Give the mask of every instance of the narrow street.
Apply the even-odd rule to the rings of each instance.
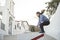
[[[46,34],[42,35],[42,33],[34,32],[29,32],[27,33],[20,34],[18,35],[11,35],[13,36],[9,35],[5,35],[4,38],[4,40],[32,40],[36,37],[37,37],[39,38],[34,39],[37,40],[56,40],[56,39]],[[41,36],[39,37],[37,36]]]
[[[51,2],[47,0],[42,1],[44,0],[17,0],[19,1],[15,0],[0,0],[0,40],[60,40],[60,17],[59,19],[60,15],[60,1],[58,0],[51,0]],[[36,12],[39,11],[39,12],[43,9],[45,9],[45,13],[46,15],[45,16],[49,17],[50,24],[47,26],[44,25],[44,29],[45,33],[40,33],[37,31],[41,31],[40,30],[41,25],[40,24],[38,28],[37,23],[38,25],[38,18],[36,16]],[[41,15],[37,16],[40,17],[40,16]]]

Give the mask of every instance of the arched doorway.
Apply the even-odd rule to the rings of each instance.
[[[9,17],[9,28],[8,32],[11,36],[12,34],[12,21],[13,21],[12,17]]]

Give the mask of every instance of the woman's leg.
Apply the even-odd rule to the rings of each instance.
[[[43,24],[43,26],[48,25],[51,23],[48,21],[44,21]]]
[[[41,24],[40,25],[41,32],[45,32],[43,27],[43,23]]]

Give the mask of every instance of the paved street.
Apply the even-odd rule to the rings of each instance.
[[[22,34],[16,35],[7,35],[3,36],[3,40],[31,40],[36,37],[42,34],[43,33],[33,32],[29,32],[27,33],[27,32]],[[56,39],[48,35],[44,34],[44,36],[42,36],[38,39],[36,40],[56,40]]]

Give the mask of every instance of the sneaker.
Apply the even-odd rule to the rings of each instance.
[[[41,33],[46,33],[44,32],[38,32]]]

